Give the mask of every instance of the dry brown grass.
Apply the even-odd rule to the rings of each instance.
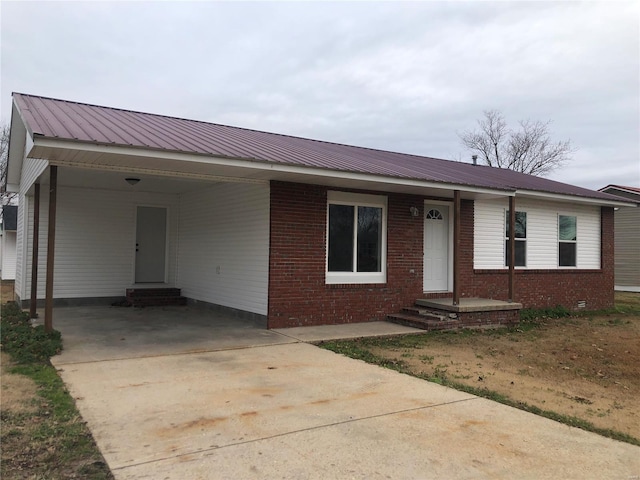
[[[0,402],[2,411],[18,414],[23,413],[33,413],[37,409],[33,402],[37,392],[37,387],[34,381],[27,377],[22,375],[11,374],[7,372],[12,365],[10,356],[2,351],[0,354],[0,393],[1,391]]]
[[[0,304],[3,304],[7,302],[15,300],[14,287],[14,281],[0,280]]]

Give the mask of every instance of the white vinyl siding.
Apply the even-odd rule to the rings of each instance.
[[[14,290],[21,300],[25,299],[24,288],[24,274],[26,267],[24,260],[26,239],[24,230],[25,218],[24,212],[28,207],[29,201],[26,196],[19,194],[18,197],[19,206],[17,216],[16,247],[16,266]]]
[[[577,217],[577,269],[600,269],[600,207],[576,205],[516,198],[516,211],[527,212],[527,269],[558,269],[558,215],[571,215]],[[474,213],[474,269],[503,269],[505,254],[504,236],[505,228],[505,213],[508,208],[508,199],[475,202]]]
[[[179,247],[179,263],[178,282],[184,296],[194,299],[263,315],[267,315],[269,252],[269,187],[265,185],[254,185],[226,183],[212,186],[203,190],[182,195],[180,202]]]
[[[57,199],[55,266],[54,271],[54,298],[110,297],[123,296],[126,288],[132,285],[134,277],[135,233],[135,213],[137,205],[160,206],[168,207],[169,269],[169,283],[173,284],[175,277],[177,195],[170,195],[135,192],[124,193],[117,191],[59,187]],[[41,192],[38,281],[38,298],[43,298],[45,290],[48,223],[48,195],[42,193],[48,190],[42,187]],[[30,292],[33,219],[33,201],[30,197],[27,231],[25,280],[22,299],[28,299]]]
[[[22,164],[21,178],[19,190],[19,203],[17,224],[16,245],[16,259],[15,290],[22,301],[28,297],[27,282],[27,269],[26,246],[27,242],[30,237],[30,232],[25,231],[27,223],[25,212],[29,207],[30,198],[25,195],[36,180],[44,171],[48,165],[48,161],[39,159],[25,158]],[[30,270],[30,257],[29,260],[29,272]]]
[[[640,208],[626,207],[615,210],[615,284],[617,288],[624,289],[623,287],[634,287],[634,291],[640,291]]]
[[[2,245],[2,254],[1,277],[4,280],[15,280],[16,272],[16,232],[12,231],[5,231],[1,237]]]
[[[504,268],[505,250],[504,242],[505,222],[505,209],[509,202],[493,201],[476,201],[474,205],[474,268],[479,269],[489,269]],[[519,206],[515,209],[518,210]]]
[[[22,170],[20,188],[20,193],[25,194],[33,184],[37,178],[41,175],[48,166],[48,161],[39,159],[26,158],[23,163]]]

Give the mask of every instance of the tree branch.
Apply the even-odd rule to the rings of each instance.
[[[479,130],[463,132],[459,137],[463,145],[474,154],[478,154],[486,165],[499,168],[505,168],[532,175],[546,175],[565,164],[571,159],[571,155],[574,151],[569,140],[553,143],[550,138],[549,129],[550,121],[545,122],[526,120],[519,122],[519,129],[515,131],[509,129],[501,113],[495,110],[483,111],[485,118],[478,120]]]

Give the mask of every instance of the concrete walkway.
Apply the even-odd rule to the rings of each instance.
[[[131,345],[123,358],[99,360],[99,337],[94,337],[94,353],[87,352],[76,330],[76,343],[66,343],[68,334],[60,323],[67,351],[53,359],[117,479],[211,479],[280,478],[303,479],[349,478],[440,479],[494,478],[633,479],[640,475],[640,448],[601,437],[480,398],[341,356],[297,340],[305,332],[270,331],[259,346],[242,345],[215,350],[193,351],[183,337],[173,339],[184,347],[164,353],[150,337],[146,343],[157,347],[155,356],[147,356],[142,342],[137,355]],[[102,346],[103,351],[135,337],[117,341],[117,334]],[[334,327],[325,329],[327,336],[341,336]],[[310,336],[316,341],[320,335],[318,330]],[[383,324],[371,327],[384,330]]]

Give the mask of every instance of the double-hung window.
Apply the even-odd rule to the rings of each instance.
[[[328,196],[327,225],[327,247],[326,284],[348,283],[386,283],[386,232],[387,198],[382,196],[329,191]]]
[[[526,212],[515,211],[515,266],[520,267],[526,267],[526,249],[527,227],[527,216]],[[505,256],[505,266],[509,266],[510,262],[510,247],[509,210],[506,211]]]
[[[577,216],[558,215],[558,265],[561,267],[577,267]]]

